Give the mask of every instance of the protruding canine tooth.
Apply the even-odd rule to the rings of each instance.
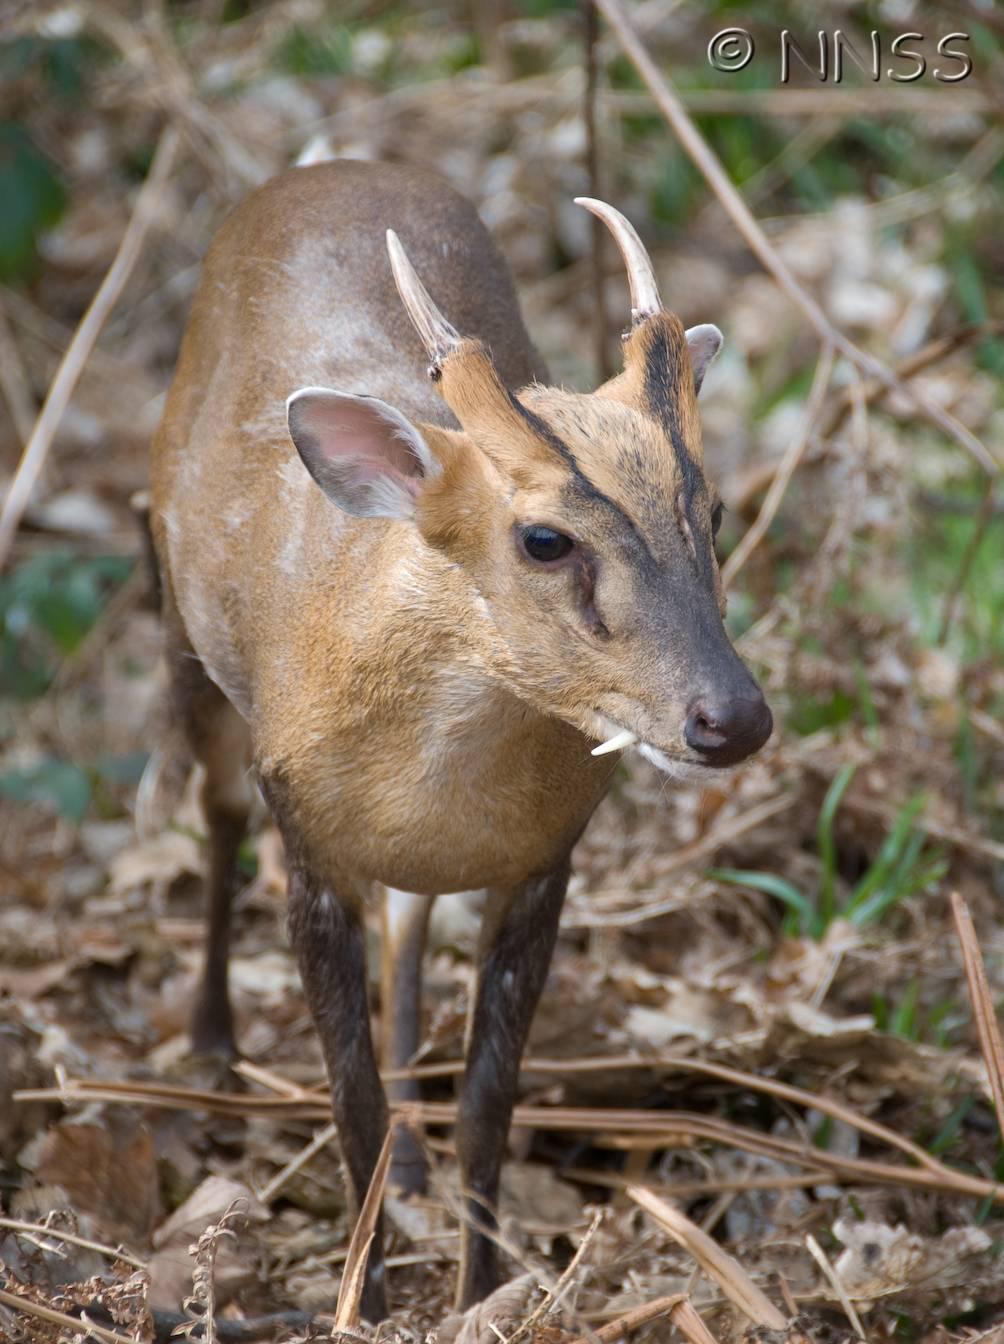
[[[597,756],[624,749],[635,744],[638,740],[635,732],[624,729],[606,741],[593,748],[591,754]]]

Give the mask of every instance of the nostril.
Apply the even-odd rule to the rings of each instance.
[[[720,726],[720,714],[703,705],[699,704],[694,706],[688,716],[685,727],[685,738],[690,748],[705,755],[714,753],[720,749],[727,735],[722,732]]]
[[[762,696],[757,695],[714,702],[700,701],[692,705],[685,724],[684,737],[690,749],[701,755],[709,765],[722,766],[736,764],[756,752],[768,738],[773,726],[771,713]]]

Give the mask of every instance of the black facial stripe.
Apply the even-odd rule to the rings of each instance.
[[[571,470],[575,490],[579,495],[613,512],[625,524],[640,547],[647,562],[655,567],[656,563],[645,539],[632,518],[618,505],[604,493],[585,475],[568,445],[538,415],[522,404],[507,388],[507,395],[513,407],[537,436],[555,450]]]
[[[679,346],[670,346],[668,331],[656,328],[645,351],[644,392],[648,407],[663,427],[671,443],[681,471],[685,504],[688,510],[694,492],[701,479],[701,472],[688,450],[683,437],[679,414],[679,395],[687,385],[693,388],[693,375],[689,360],[683,367],[682,350]]]

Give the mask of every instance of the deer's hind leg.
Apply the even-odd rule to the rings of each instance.
[[[381,972],[381,1063],[386,1070],[402,1069],[410,1063],[421,1041],[421,1009],[422,965],[429,918],[434,898],[386,888],[382,907]],[[424,1193],[427,1179],[426,1161],[421,1144],[407,1127],[401,1125],[395,1134],[389,1180],[390,1186],[407,1194]],[[422,1098],[419,1083],[412,1078],[387,1081],[386,1094],[391,1101],[417,1101]]]
[[[208,851],[206,890],[207,929],[204,964],[194,1006],[191,1033],[194,1053],[232,1058],[237,1054],[228,984],[228,970],[232,901],[239,886],[238,851],[246,832],[255,790],[251,776],[251,739],[246,723],[208,675],[191,646],[176,611],[170,610],[170,598],[165,594],[166,649],[174,706],[194,756],[206,771],[201,798],[207,831]]]

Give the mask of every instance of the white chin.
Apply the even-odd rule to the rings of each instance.
[[[711,772],[708,768],[691,762],[670,758],[656,748],[644,743],[639,743],[637,749],[643,757],[668,777],[682,781],[707,783],[710,774],[726,776],[730,771],[724,770]]]

